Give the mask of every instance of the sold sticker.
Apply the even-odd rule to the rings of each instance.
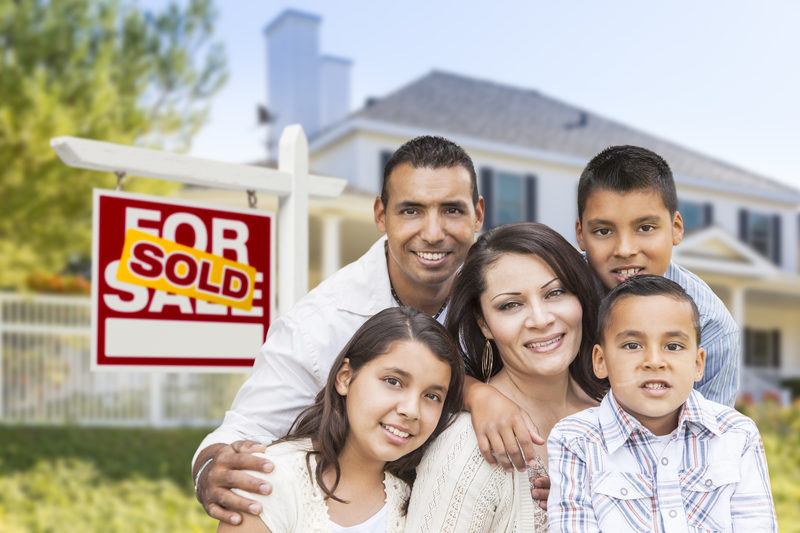
[[[244,310],[252,309],[256,272],[254,267],[152,235],[130,227],[126,232],[124,245],[117,272],[117,280]]]

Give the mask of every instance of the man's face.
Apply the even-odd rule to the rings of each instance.
[[[450,281],[465,259],[466,254],[483,222],[483,198],[475,206],[472,202],[472,191],[469,171],[461,166],[442,168],[415,168],[409,164],[405,163],[395,167],[391,174],[388,185],[388,201],[385,207],[378,197],[374,205],[375,222],[379,230],[387,234],[389,271],[392,282],[398,291],[402,287],[409,291],[419,287],[435,288]]]
[[[697,344],[691,304],[665,295],[649,296],[622,296],[613,306],[600,344],[595,345],[593,352],[593,369],[598,378],[608,378],[615,398],[622,408],[637,419],[642,425],[657,435],[669,434],[677,425],[681,407],[691,392],[693,383],[702,378],[706,353]]]
[[[664,275],[671,259],[672,247],[681,242],[683,235],[683,223],[681,215],[677,212],[671,217],[658,192],[651,190],[635,190],[623,193],[608,190],[598,189],[589,194],[582,216],[576,223],[576,236],[580,248],[586,252],[589,264],[607,289],[613,288],[629,277],[639,274]]]

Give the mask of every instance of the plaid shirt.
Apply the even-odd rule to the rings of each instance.
[[[562,420],[553,428],[548,441],[549,469],[551,484],[548,506],[549,531],[582,532],[608,531],[665,532],[742,531],[749,533],[778,531],[765,456],[759,432],[752,421],[734,410],[705,399],[693,390],[682,409],[677,428],[664,448],[655,446],[655,436],[621,408],[610,391],[599,407],[588,409]]]

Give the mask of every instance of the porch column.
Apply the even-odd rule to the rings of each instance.
[[[744,286],[733,286],[731,289],[731,296],[730,311],[733,318],[740,328],[742,337],[741,341],[742,345],[741,354],[740,367],[744,372],[745,364],[744,330],[746,323],[745,293],[746,289]]]
[[[321,237],[322,257],[322,279],[326,279],[341,268],[341,246],[340,235],[341,217],[337,216],[325,215],[322,219],[322,233]]]

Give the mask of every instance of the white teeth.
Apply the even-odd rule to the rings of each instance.
[[[668,388],[667,387],[664,383],[656,383],[648,382],[643,385],[644,388],[655,390]]]
[[[640,268],[630,268],[626,269],[621,269],[617,270],[617,273],[621,276],[627,279],[628,278],[635,275],[643,269]]]
[[[550,340],[532,343],[528,343],[526,346],[529,348],[544,348],[556,344],[562,338],[562,334]]]
[[[397,436],[403,438],[407,438],[411,435],[410,434],[406,432],[404,432],[396,428],[382,424],[381,424],[384,429]]]
[[[431,261],[436,261],[440,260],[448,254],[445,252],[416,252],[417,255],[423,259]]]

